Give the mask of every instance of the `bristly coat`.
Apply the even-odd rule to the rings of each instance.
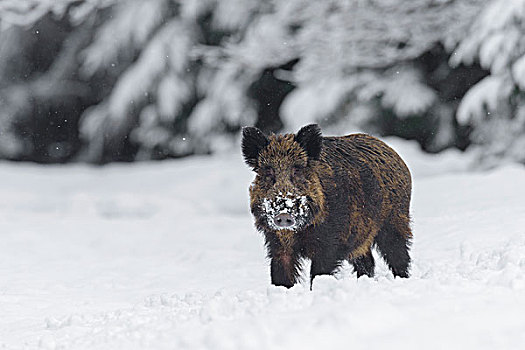
[[[411,177],[408,168],[396,152],[377,138],[364,134],[355,134],[339,137],[323,137],[318,126],[314,124],[303,127],[297,134],[273,135],[266,136],[258,128],[248,127],[243,129],[242,151],[245,161],[256,173],[256,177],[250,188],[250,205],[257,229],[264,234],[269,257],[271,261],[271,279],[273,284],[291,287],[297,282],[301,258],[311,259],[310,282],[318,275],[332,274],[345,259],[349,260],[353,265],[358,277],[364,275],[373,276],[375,263],[371,251],[374,244],[396,277],[407,277],[410,261],[409,251],[412,235],[410,227],[409,209],[411,194]]]

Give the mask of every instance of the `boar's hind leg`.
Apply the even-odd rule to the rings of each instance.
[[[409,270],[410,260],[409,249],[412,235],[408,217],[395,216],[395,218],[386,223],[379,232],[375,239],[376,246],[395,277],[409,277],[408,268]]]
[[[353,266],[358,278],[364,275],[371,277],[375,276],[374,275],[375,262],[370,249],[366,254],[351,260]]]

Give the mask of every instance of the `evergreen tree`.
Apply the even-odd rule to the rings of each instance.
[[[173,157],[219,149],[235,140],[241,126],[254,123],[268,130],[293,130],[308,122],[320,122],[324,127],[353,128],[417,139],[426,150],[437,151],[450,146],[465,148],[471,141],[493,151],[499,147],[508,153],[509,146],[497,146],[487,136],[488,125],[497,119],[483,116],[485,109],[498,110],[498,119],[509,128],[522,122],[520,104],[523,85],[517,77],[525,70],[520,63],[522,0],[507,1],[463,0],[362,1],[252,0],[96,0],[16,1],[0,2],[0,104],[1,157],[47,161],[85,160],[96,162]],[[514,127],[511,142],[515,151],[520,144],[521,129]],[[488,4],[483,14],[471,25],[481,9]],[[494,21],[490,14],[497,10],[501,12]],[[499,91],[497,100],[487,91]],[[510,2],[513,12],[503,8]],[[502,70],[510,77],[502,80]]]
[[[525,0],[495,0],[490,3],[476,20],[468,33],[461,41],[451,58],[451,65],[465,64],[470,65],[476,62],[491,73],[469,90],[458,109],[458,122],[472,128],[471,140],[478,148],[479,154],[485,164],[490,165],[503,159],[508,159],[525,162],[525,14]]]

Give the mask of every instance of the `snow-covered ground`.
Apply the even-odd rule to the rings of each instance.
[[[84,165],[58,166],[0,163],[0,349],[282,349],[346,348],[351,349],[397,348],[412,349],[523,349],[525,342],[525,167],[511,165],[487,172],[467,172],[469,158],[453,151],[437,156],[422,155],[413,143],[392,139],[388,140],[406,160],[414,174],[414,193],[412,207],[414,235],[412,277],[406,280],[394,279],[383,263],[378,264],[375,278],[356,279],[347,265],[334,277],[317,278],[312,292],[305,283],[288,290],[271,286],[262,238],[254,229],[248,207],[247,187],[254,176],[243,163],[238,153],[155,163],[110,165],[101,169]]]

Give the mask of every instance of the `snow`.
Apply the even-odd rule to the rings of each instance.
[[[499,102],[505,98],[508,98],[512,92],[510,88],[506,83],[506,76],[493,76],[491,75],[484,78],[466,93],[457,110],[457,118],[459,123],[465,125],[473,119],[483,120],[483,118],[488,112],[496,110]]]
[[[139,48],[146,44],[152,32],[162,23],[163,15],[168,9],[167,5],[165,1],[158,1],[151,3],[147,2],[129,1],[125,5],[120,4],[111,17],[111,20],[107,21],[97,31],[94,42],[83,52],[83,70],[85,74],[92,75],[97,71],[103,69],[113,63],[119,62],[119,56],[124,51],[131,46],[134,49]],[[100,7],[109,6],[109,4],[99,4]]]
[[[100,168],[83,165],[43,166],[19,163],[0,163],[0,305],[0,349],[285,349],[343,348],[466,349],[520,349],[525,342],[525,188],[525,167],[510,165],[487,172],[467,171],[471,156],[454,151],[435,156],[423,155],[413,143],[394,139],[386,139],[405,158],[414,175],[414,193],[412,207],[414,236],[412,278],[395,280],[383,262],[378,260],[375,278],[356,278],[348,264],[334,277],[317,277],[311,292],[307,280],[289,290],[269,285],[269,270],[261,235],[256,233],[249,211],[248,188],[253,176],[237,152],[174,161],[113,165]]]
[[[356,81],[339,79],[328,81],[319,80],[314,84],[304,87],[300,87],[292,91],[284,101],[279,110],[286,128],[290,130],[297,130],[304,125],[313,121],[320,121],[328,115],[333,114],[360,81]]]
[[[386,108],[392,109],[400,118],[404,118],[423,113],[429,109],[436,100],[436,92],[431,88],[423,83],[419,72],[411,67],[395,67],[386,72],[383,77],[369,81],[359,93],[359,98],[363,100],[371,100],[377,97],[381,96],[381,104]]]
[[[286,195],[279,191],[279,194],[273,198],[264,198],[261,205],[261,209],[269,226],[276,230],[282,230],[283,228],[276,225],[274,218],[280,214],[290,214],[294,219],[294,224],[284,229],[295,230],[305,223],[309,209],[307,205],[307,199],[305,195],[294,194],[288,191]]]
[[[516,61],[512,66],[512,74],[513,78],[516,83],[520,88],[521,89],[525,89],[525,55],[523,56],[522,56],[518,59]]]

